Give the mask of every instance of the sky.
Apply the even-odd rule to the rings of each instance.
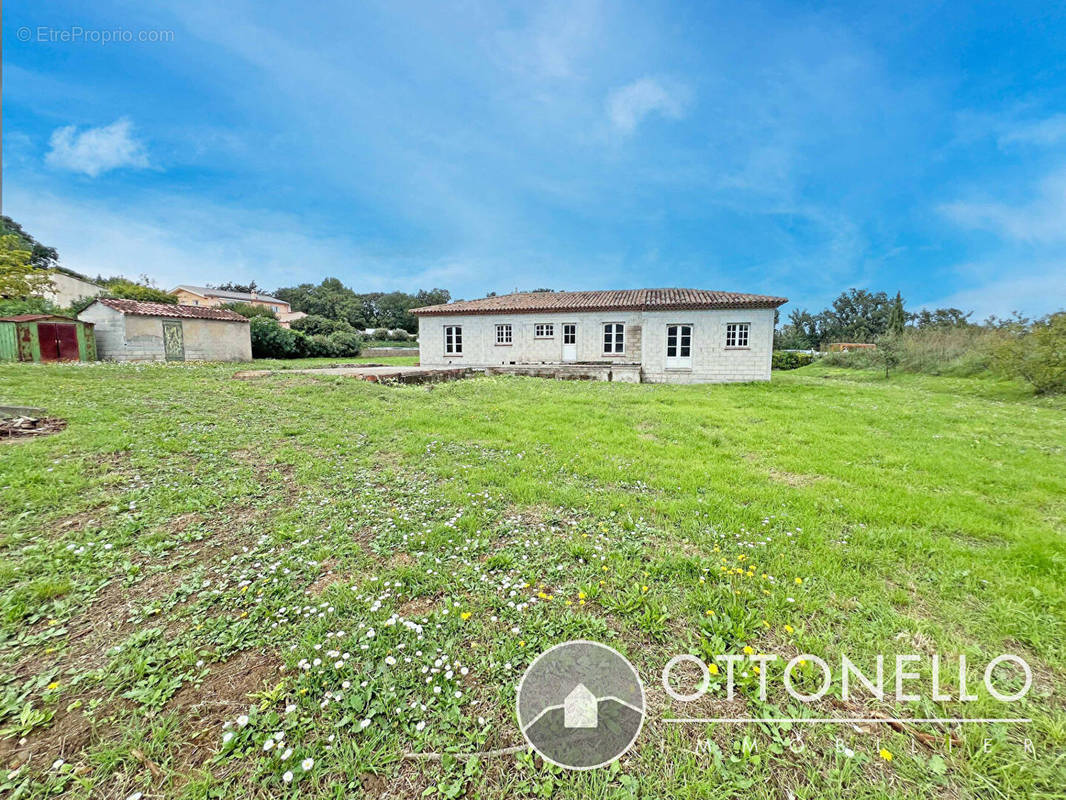
[[[359,292],[445,287],[457,298],[543,287],[565,290],[682,286],[788,296],[792,308],[820,309],[849,286],[903,293],[909,308],[951,306],[985,315],[1044,314],[1066,306],[1066,7],[1051,2],[733,3],[695,2],[288,2],[229,0],[51,2],[8,3],[3,24],[3,210],[42,242],[58,248],[64,266],[91,275],[147,275],[160,286],[254,281],[265,290],[336,276]]]

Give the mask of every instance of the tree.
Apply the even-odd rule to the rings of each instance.
[[[122,299],[127,299],[145,302],[151,302],[171,304],[177,304],[177,297],[167,292],[149,284],[147,277],[143,276],[140,283],[120,276],[104,279],[98,278],[97,282],[103,286],[106,291],[104,296]]]
[[[1038,394],[1066,391],[1066,312],[1058,312],[1037,320],[1026,326],[1020,324],[1000,326],[1002,338],[993,351],[994,362],[998,369],[1009,377],[1021,378],[1032,385]]]
[[[17,236],[23,245],[22,249],[30,250],[30,264],[36,269],[56,269],[59,265],[59,257],[55,248],[46,246],[37,241],[34,237],[25,231],[19,224],[9,217],[0,215],[0,236],[11,235]]]
[[[892,302],[887,323],[887,332],[894,336],[902,336],[906,322],[906,315],[901,295],[897,290],[897,295]]]
[[[974,312],[964,312],[956,308],[950,307],[948,308],[939,308],[932,311],[923,309],[916,313],[908,315],[916,328],[920,330],[935,328],[937,329],[970,327],[974,324],[969,322],[969,318]]]
[[[247,284],[241,284],[232,282],[228,282],[214,286],[209,284],[209,288],[215,288],[219,290],[245,293],[249,294],[258,291],[258,286],[254,280]]]
[[[41,294],[52,287],[51,272],[47,269],[41,269],[33,264],[33,251],[27,244],[25,239],[16,234],[10,233],[0,236],[0,299],[24,298]]]

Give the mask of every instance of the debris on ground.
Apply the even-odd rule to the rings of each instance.
[[[37,436],[53,434],[63,430],[67,425],[65,420],[53,417],[39,417],[18,416],[0,419],[0,439]]]

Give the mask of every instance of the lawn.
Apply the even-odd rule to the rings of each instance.
[[[1066,403],[1033,397],[1014,384],[804,368],[762,384],[705,386],[628,385],[498,377],[421,387],[387,387],[344,378],[295,374],[234,381],[235,366],[0,365],[0,402],[41,406],[70,424],[58,435],[0,443],[0,682],[0,789],[13,797],[329,797],[763,797],[774,798],[1061,797],[1066,769]],[[523,743],[514,718],[515,685],[532,659],[553,644],[577,637],[605,642],[630,657],[647,687],[647,720],[634,748],[612,767],[585,773],[564,772],[523,751],[493,754]],[[717,675],[711,698],[682,704],[664,693],[659,677],[670,656],[688,652],[707,659],[748,648],[756,653],[817,654],[839,666],[842,653],[868,668],[876,654],[911,653],[969,658],[975,701],[893,703],[864,694],[802,706],[772,684],[764,702],[753,669],[740,668],[736,700],[725,702]],[[670,724],[671,716],[1031,717],[1027,724]],[[1025,657],[1035,678],[1027,697],[1007,709],[980,686],[984,663],[1004,651]]]

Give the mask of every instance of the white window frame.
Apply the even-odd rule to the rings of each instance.
[[[513,331],[512,324],[505,323],[495,325],[495,342],[496,346],[511,346],[513,342]]]
[[[692,363],[692,342],[694,326],[690,323],[671,323],[666,326],[666,369],[691,369]],[[687,345],[683,342],[688,339]],[[670,354],[673,348],[673,355]]]
[[[443,327],[444,335],[444,351],[445,357],[455,357],[462,356],[463,352],[462,347],[463,343],[462,326],[456,325],[451,325]]]
[[[620,356],[625,354],[625,324],[620,322],[610,322],[602,324],[602,337],[603,355],[608,356]],[[607,349],[609,344],[611,349]]]
[[[750,322],[731,322],[726,324],[725,349],[750,349]]]
[[[539,339],[554,339],[554,323],[535,323],[534,328],[534,338]]]

